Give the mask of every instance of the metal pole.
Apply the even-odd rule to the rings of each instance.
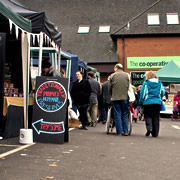
[[[58,52],[58,69],[60,73],[61,61],[61,47]]]
[[[22,35],[22,59],[23,63],[22,61],[23,69],[23,85],[24,101],[24,128],[27,129],[28,129],[28,104],[29,88],[29,76],[30,60],[30,48],[28,39],[28,35],[26,34],[25,33],[23,37]]]
[[[38,75],[41,76],[41,71],[42,59],[42,55],[43,41],[43,34],[41,31],[40,36],[40,41],[39,54],[39,64],[38,68],[39,70]]]

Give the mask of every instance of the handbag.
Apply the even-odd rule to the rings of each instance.
[[[129,101],[130,103],[134,102],[136,98],[135,99],[135,94],[131,85],[129,87],[128,93]]]
[[[162,100],[161,107],[160,111],[166,111],[166,108]]]

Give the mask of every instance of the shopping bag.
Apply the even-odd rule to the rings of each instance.
[[[135,108],[134,113],[134,118],[138,119],[137,118],[137,110]]]
[[[166,108],[163,102],[161,103],[161,107],[160,111],[166,111]]]
[[[128,92],[129,100],[130,104],[131,103],[135,101],[135,94],[132,87],[131,86],[130,84]]]

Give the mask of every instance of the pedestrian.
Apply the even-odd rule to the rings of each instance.
[[[132,110],[131,111],[133,114],[134,115],[133,118],[134,121],[137,122],[137,109],[139,98],[137,91],[135,86],[131,85],[132,88],[134,92],[135,97],[135,101],[131,104],[132,109],[131,107]]]
[[[139,120],[142,121],[140,120],[144,121],[144,117],[143,113],[144,115],[144,110],[142,105],[139,104],[140,92],[142,85],[140,85],[137,87],[137,91],[138,99],[136,111],[137,113],[137,120]]]
[[[102,105],[103,119],[102,123],[105,124],[107,120],[108,108],[110,107],[111,103],[111,96],[109,95],[108,88],[110,76],[108,76],[107,81],[105,81],[102,85],[102,93],[101,91],[102,97],[102,103],[103,103]]]
[[[100,94],[100,84],[99,82],[95,80],[94,74],[91,70],[89,73],[88,71],[88,78],[91,88],[92,92],[91,90],[90,100],[89,98],[90,102],[88,109],[88,114],[87,112],[88,118],[88,122],[89,122],[91,127],[95,127],[97,123],[97,119],[98,107],[98,98]]]
[[[81,71],[77,71],[76,73],[77,81],[74,82],[72,88],[71,92],[71,96],[74,101],[74,103],[77,107],[80,115],[80,120],[82,125],[79,129],[89,130],[88,129],[87,127],[88,123],[87,111],[89,104],[89,99],[91,92],[91,87],[89,81],[85,79],[83,79],[83,72]]]
[[[143,84],[140,91],[140,97],[139,102],[144,108],[144,117],[147,131],[145,135],[148,136],[151,134],[154,137],[158,137],[159,132],[160,120],[160,112],[162,100],[161,99],[164,95],[165,94],[165,90],[163,84],[159,81],[157,76],[155,72],[151,71],[147,71],[145,74],[145,77],[146,79]]]
[[[102,90],[102,82],[100,85],[100,95],[98,97],[98,122],[97,120],[98,123],[102,122],[104,118],[104,114],[103,109],[104,111],[103,107],[103,103]]]
[[[173,100],[173,106],[175,106],[175,104],[178,108],[178,119],[180,119],[179,114],[180,116],[180,91],[176,91],[178,92],[174,95]]]
[[[61,75],[59,71],[55,70],[49,61],[49,59],[47,58],[43,60],[42,63],[42,71],[41,75],[44,76],[61,77]]]
[[[123,68],[122,64],[116,64],[114,67],[114,73],[110,75],[109,86],[109,93],[111,96],[112,103],[113,107],[114,118],[116,126],[116,130],[118,135],[123,135],[128,136],[128,117],[129,111],[128,104],[129,106],[128,97],[128,91],[130,83],[130,78],[128,73],[124,72],[123,73]]]

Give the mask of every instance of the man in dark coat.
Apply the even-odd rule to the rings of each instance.
[[[97,118],[98,102],[98,98],[100,94],[100,83],[94,79],[94,73],[92,72],[88,72],[88,77],[91,88],[92,89],[90,97],[90,104],[88,108],[88,120],[91,126],[94,127],[95,127],[97,122]]]
[[[88,124],[87,110],[89,105],[89,99],[91,92],[91,87],[88,80],[84,79],[83,78],[83,72],[79,71],[76,72],[77,81],[73,84],[71,92],[71,96],[74,101],[74,103],[77,107],[80,115],[80,120],[82,124],[83,125],[79,128],[81,129],[88,130],[87,126]]]
[[[105,81],[102,85],[102,91],[103,105],[103,123],[102,121],[103,125],[107,120],[107,117],[108,109],[111,103],[111,96],[109,94],[108,87],[110,75],[107,80],[108,81]]]

